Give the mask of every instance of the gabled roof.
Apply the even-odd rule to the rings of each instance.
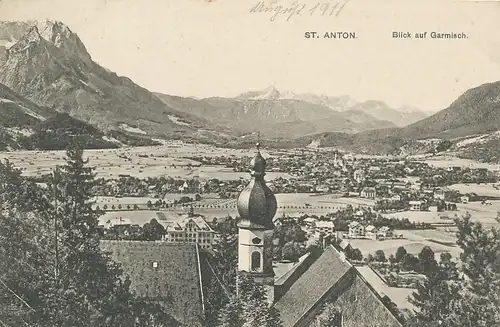
[[[364,227],[364,226],[360,224],[360,223],[356,221],[351,221],[353,222],[349,223],[348,227],[350,228],[363,227]]]
[[[347,240],[343,239],[339,244],[340,247],[344,250],[350,246],[350,244]]]
[[[275,307],[279,310],[283,323],[283,327],[292,327],[320,301],[323,297],[349,270],[352,266],[346,261],[342,261],[339,253],[332,247],[328,247],[318,259],[302,275],[279,300],[275,303]]]
[[[201,326],[201,321],[204,309],[199,255],[196,245],[182,244],[172,244],[161,242],[111,241],[101,241],[101,249],[110,252],[113,260],[122,264],[124,276],[128,276],[131,282],[131,287],[139,297],[166,303],[166,307],[176,320],[190,326]]]
[[[365,231],[368,232],[376,231],[377,229],[375,226],[371,225],[367,226],[365,229]]]
[[[334,228],[335,226],[333,222],[331,221],[317,221],[315,224],[317,228]]]

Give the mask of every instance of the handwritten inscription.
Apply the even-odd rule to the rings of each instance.
[[[270,21],[274,21],[279,18],[282,18],[288,21],[293,17],[300,16],[329,16],[336,17],[344,10],[346,5],[351,0],[333,0],[329,1],[308,3],[300,3],[298,0],[288,5],[281,5],[278,1],[274,1],[267,3],[264,1],[260,1],[250,9],[250,13],[266,13],[270,15]]]

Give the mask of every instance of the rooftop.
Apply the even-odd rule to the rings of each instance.
[[[139,297],[169,303],[166,307],[171,314],[179,321],[191,326],[201,326],[204,308],[202,290],[199,254],[196,245],[182,244],[170,244],[163,242],[121,241],[101,241],[101,249],[110,252],[113,260],[122,264],[124,276],[128,276],[131,282],[131,287]]]
[[[309,268],[276,303],[275,306],[280,312],[284,327],[291,327],[295,325],[336,283],[347,273],[351,266],[347,261],[342,261],[338,252],[331,247],[327,247],[324,252]]]

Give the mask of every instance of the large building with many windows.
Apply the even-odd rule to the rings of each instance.
[[[162,241],[173,244],[198,244],[201,249],[211,249],[214,241],[215,232],[204,219],[203,217],[194,215],[192,207],[187,215],[182,216],[177,220],[162,220],[158,221],[165,227],[166,232],[162,239]]]

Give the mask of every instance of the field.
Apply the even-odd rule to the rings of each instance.
[[[482,168],[486,168],[493,171],[497,171],[500,170],[500,166],[496,164],[483,163],[472,160],[459,158],[452,156],[441,155],[437,156],[429,157],[416,156],[413,158],[422,160],[426,163],[432,166],[437,167],[444,168],[456,166],[461,167],[468,167],[473,169]]]
[[[88,159],[90,165],[96,167],[97,176],[104,178],[116,178],[120,175],[128,175],[140,178],[155,177],[167,177],[187,179],[197,177],[201,179],[237,180],[241,178],[248,179],[249,175],[245,172],[234,172],[227,167],[206,165],[198,167],[200,163],[184,157],[199,155],[208,156],[217,156],[221,155],[238,157],[245,156],[251,156],[254,152],[250,150],[219,149],[207,146],[185,145],[181,146],[175,143],[170,143],[163,146],[110,149],[102,150],[86,150],[83,157]],[[50,173],[55,166],[63,164],[65,155],[64,151],[18,151],[14,152],[0,152],[0,160],[8,159],[14,166],[22,170],[23,174],[27,176],[36,176]],[[268,181],[278,177],[291,178],[287,173],[268,172],[266,176]]]
[[[439,259],[439,255],[444,252],[448,252],[452,254],[452,256],[457,257],[460,253],[460,249],[455,243],[456,239],[453,230],[447,231],[443,229],[438,229],[434,230],[407,230],[397,231],[395,232],[403,234],[404,239],[383,240],[383,241],[367,239],[350,239],[349,242],[355,248],[359,248],[365,257],[369,254],[373,255],[376,250],[383,250],[387,258],[391,254],[395,254],[398,247],[403,246],[409,253],[418,254],[424,246],[428,246],[435,252],[437,261]]]
[[[469,213],[472,219],[480,222],[488,228],[494,226],[499,227],[500,225],[495,219],[500,209],[500,200],[495,200],[490,202],[490,205],[485,205],[478,202],[472,202],[465,204],[457,204],[458,211],[451,211],[447,212],[449,219],[441,219],[438,212],[408,211],[400,212],[389,214],[384,214],[385,217],[392,218],[407,218],[411,221],[416,222],[429,223],[433,224],[450,222],[455,217],[460,217]]]
[[[324,215],[333,212],[350,204],[356,208],[358,205],[365,206],[369,206],[373,204],[373,200],[346,198],[336,198],[331,195],[304,194],[301,193],[297,194],[276,194],[278,205],[278,209],[275,218],[284,214],[298,216],[306,214],[311,215]],[[119,204],[123,208],[116,213],[131,220],[133,224],[137,224],[141,225],[145,222],[142,217],[142,212],[148,210],[146,205],[148,201],[154,203],[159,199],[146,197],[121,197],[119,198],[102,196],[95,199],[95,204],[101,206],[107,205],[109,209],[113,204],[117,209]],[[208,219],[219,218],[229,216],[235,217],[238,216],[236,199],[221,199],[215,194],[202,194],[202,200],[197,202],[193,203],[195,213],[203,215]],[[167,194],[164,200],[169,201],[179,199],[183,196],[188,196],[194,198],[196,194]],[[176,208],[166,209],[161,209],[161,211],[170,213],[187,211],[187,207],[176,206]],[[134,211],[126,211],[128,205],[132,206],[136,205],[142,210]]]
[[[500,196],[500,191],[496,184],[489,183],[487,184],[455,184],[448,187],[451,189],[456,190],[463,194],[474,193],[480,196],[496,197]]]

